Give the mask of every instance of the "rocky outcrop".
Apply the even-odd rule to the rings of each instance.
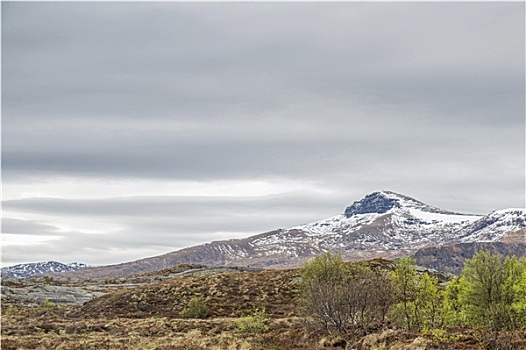
[[[377,214],[385,213],[390,210],[394,208],[400,208],[401,206],[398,200],[385,196],[380,192],[375,192],[364,197],[364,199],[355,202],[350,206],[345,209],[344,213],[347,218],[356,215],[371,213],[379,213]]]
[[[5,302],[22,305],[41,305],[46,301],[56,305],[81,305],[88,301],[105,294],[97,291],[91,291],[85,288],[68,286],[57,286],[45,284],[37,284],[33,285],[23,286],[18,287],[12,286],[1,286],[1,299],[3,304]]]

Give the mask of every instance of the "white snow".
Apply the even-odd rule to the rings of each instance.
[[[343,230],[352,228],[357,229],[362,225],[371,223],[378,218],[382,214],[372,213],[362,214],[352,216],[348,218],[344,215],[340,215],[327,219],[308,224],[293,227],[288,230],[300,230],[309,236],[324,236],[338,234]]]
[[[452,214],[429,212],[418,209],[409,208],[408,210],[411,215],[417,218],[427,222],[440,223],[454,223],[473,222],[483,217],[481,216],[470,215],[460,214]]]

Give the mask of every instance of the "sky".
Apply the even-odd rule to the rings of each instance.
[[[422,2],[344,3],[2,2],[2,265],[51,260],[102,265],[130,261],[216,240],[240,238],[280,228],[286,228],[338,215],[349,205],[376,190],[391,190],[446,210],[478,214],[525,205],[525,6],[524,2],[490,3]]]

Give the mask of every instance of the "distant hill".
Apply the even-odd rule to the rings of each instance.
[[[15,265],[10,267],[6,267],[1,269],[1,277],[26,278],[45,274],[54,273],[60,273],[80,270],[88,267],[88,265],[81,263],[76,262],[67,264],[62,263],[54,261],[50,261],[46,262],[42,262],[22,264]]]

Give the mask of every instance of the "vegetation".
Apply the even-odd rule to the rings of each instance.
[[[441,308],[442,296],[438,289],[438,279],[428,273],[421,274],[417,274],[413,259],[407,258],[402,258],[397,262],[395,270],[392,273],[392,277],[395,288],[395,297],[396,303],[393,307],[390,313],[390,317],[394,323],[411,331],[420,331],[424,329],[436,328],[441,325],[442,317],[442,312]]]
[[[497,343],[499,332],[503,330],[512,330],[526,326],[524,310],[525,310],[526,300],[523,296],[524,290],[521,286],[524,282],[524,275],[526,271],[526,259],[519,260],[515,257],[509,257],[504,260],[485,251],[480,251],[473,259],[468,261],[459,280],[459,288],[458,299],[461,306],[458,319],[468,324],[481,327],[493,335],[492,344]]]
[[[250,315],[240,318],[236,320],[237,329],[236,330],[241,333],[253,333],[257,334],[266,333],[269,329],[268,325],[269,319],[267,314],[264,308],[254,310]]]
[[[375,270],[364,264],[357,263],[353,264],[345,263],[340,255],[327,253],[314,259],[306,264],[302,274],[301,291],[301,300],[303,308],[303,314],[307,316],[309,326],[314,329],[322,329],[329,333],[337,332],[342,336],[354,336],[358,334],[366,334],[384,324],[386,320],[386,316],[392,302],[392,285],[385,271]]]
[[[502,259],[483,250],[467,262],[460,278],[453,278],[445,288],[440,287],[438,279],[429,273],[418,273],[414,261],[409,258],[402,258],[397,261],[391,274],[380,273],[361,263],[345,263],[339,255],[327,253],[312,260],[305,265],[302,273],[301,295],[303,303],[303,311],[314,326],[328,334],[336,333],[341,336],[350,339],[367,334],[390,323],[411,332],[421,332],[437,341],[447,341],[446,327],[456,326],[482,330],[483,342],[490,348],[499,348],[499,331],[513,331],[526,327],[526,259],[520,260],[514,257]]]
[[[55,306],[50,300],[46,299],[42,302],[42,303],[41,307],[45,309],[51,309]]]
[[[202,297],[194,297],[189,301],[188,306],[179,313],[181,317],[186,318],[195,318],[199,319],[206,318],[209,313],[209,310]]]
[[[461,350],[508,349],[526,349],[526,260],[513,258],[502,259],[483,251],[468,262],[461,276],[447,281],[427,272],[418,271],[413,260],[405,258],[392,263],[384,260],[364,262],[345,262],[338,254],[328,253],[310,261],[300,270],[269,270],[258,272],[235,272],[177,276],[160,282],[148,282],[139,286],[99,282],[99,287],[116,289],[79,307],[53,304],[45,301],[32,307],[7,301],[2,303],[2,349],[147,349],[158,350],[191,349],[293,349],[317,350],[323,348],[376,349],[452,349]]]

